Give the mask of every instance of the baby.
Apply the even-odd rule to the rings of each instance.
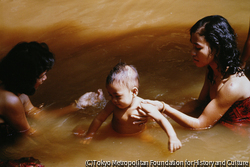
[[[148,104],[142,104],[141,101],[144,100],[136,95],[138,95],[139,81],[139,76],[137,70],[131,65],[127,65],[124,63],[118,63],[110,72],[106,80],[106,88],[111,98],[111,101],[109,101],[103,110],[95,117],[90,126],[88,130],[84,136],[85,138],[85,142],[90,141],[104,121],[107,119],[110,114],[113,114],[112,123],[111,122],[112,127],[117,133],[124,134],[133,134],[141,132],[145,129],[145,124],[133,124],[134,119],[130,115],[141,115],[138,111],[142,105],[150,105],[151,111],[147,113],[147,117],[152,117],[162,128],[167,134],[169,138],[168,146],[171,153],[181,148],[182,145],[169,121],[152,105]]]

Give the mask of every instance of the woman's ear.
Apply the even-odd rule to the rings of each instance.
[[[134,87],[132,90],[133,95],[134,97],[137,96],[139,91],[137,87]]]

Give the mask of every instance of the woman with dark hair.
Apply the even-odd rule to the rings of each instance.
[[[33,113],[33,114],[37,113],[40,109],[33,106],[28,96],[29,95],[33,95],[38,87],[47,79],[46,73],[51,69],[54,64],[55,59],[53,53],[50,52],[48,47],[45,43],[29,42],[31,43],[23,42],[18,44],[1,60],[0,65],[0,130],[23,133],[28,134],[33,134],[34,130],[30,126],[26,118],[26,115]],[[92,105],[99,100],[102,96],[102,92],[100,91],[97,93],[86,93],[85,95],[81,96],[77,103],[72,103],[72,104],[57,111],[60,115],[76,111],[85,107]],[[93,98],[90,102],[88,98]]]
[[[24,42],[16,45],[2,60],[0,66],[0,79],[5,87],[5,89],[16,94],[20,93],[21,94],[23,93],[27,95],[33,95],[36,89],[35,86],[37,80],[42,81],[46,80],[46,72],[50,70],[54,64],[55,59],[53,54],[49,51],[48,47],[45,43],[29,42],[31,43]]]
[[[158,107],[159,110],[165,113],[179,124],[185,127],[197,130],[207,129],[213,126],[218,122],[237,123],[246,123],[250,122],[250,83],[248,79],[241,68],[240,54],[237,48],[236,37],[234,31],[226,19],[221,16],[213,15],[204,18],[200,20],[190,29],[191,41],[193,48],[191,52],[193,60],[197,67],[202,67],[207,66],[207,70],[204,84],[197,101],[191,108],[192,112],[202,105],[205,107],[199,108],[201,115],[197,118],[187,115],[175,109],[163,102],[146,100],[144,103],[150,103]],[[142,103],[142,109],[147,113],[147,108]],[[243,56],[247,58],[247,55]]]

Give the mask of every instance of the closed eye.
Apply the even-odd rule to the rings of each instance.
[[[203,48],[197,47],[194,48],[197,50],[201,50]]]
[[[115,97],[118,99],[120,99],[122,97],[118,95],[118,96]]]

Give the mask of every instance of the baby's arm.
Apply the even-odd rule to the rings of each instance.
[[[113,111],[114,109],[114,104],[113,106],[112,102],[108,102],[108,103],[102,111],[95,117],[90,126],[88,130],[84,136],[84,138],[86,142],[84,142],[84,144],[91,140],[95,134],[102,124],[108,117]]]
[[[178,139],[176,134],[172,126],[168,120],[158,111],[156,107],[150,104],[143,104],[143,103],[141,104],[143,108],[147,108],[147,112],[146,114],[154,119],[161,127],[167,134],[169,138],[169,142],[168,143],[169,149],[171,153],[181,148],[182,146],[182,145],[179,139]]]

